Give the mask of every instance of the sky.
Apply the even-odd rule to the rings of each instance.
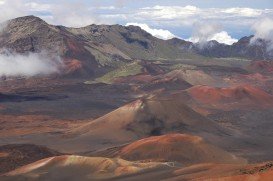
[[[0,22],[13,18],[28,15],[34,15],[40,17],[50,24],[67,26],[72,27],[80,27],[92,24],[115,24],[140,26],[144,30],[161,39],[168,39],[176,37],[194,42],[199,42],[211,40],[215,40],[221,43],[232,44],[242,37],[254,34],[257,38],[262,37],[270,38],[273,31],[273,0],[178,0],[57,0],[0,0]]]

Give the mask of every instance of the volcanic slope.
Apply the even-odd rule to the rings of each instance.
[[[166,77],[175,77],[181,80],[182,80],[186,81],[192,85],[215,85],[216,83],[216,82],[215,78],[214,78],[208,74],[201,70],[181,69],[177,69],[179,70],[174,70],[166,74]]]
[[[60,153],[56,151],[47,148],[43,146],[39,146],[30,144],[16,144],[14,145],[8,145],[0,146],[0,174],[3,173],[7,172],[19,167],[39,160],[45,158],[53,156],[60,155]]]
[[[205,181],[253,181],[251,180],[260,181],[272,181],[273,167],[272,161],[270,162],[259,163],[253,164],[214,164],[212,163],[198,164],[183,168],[177,169],[173,172],[172,176],[165,180],[172,181],[188,180]]]
[[[232,152],[237,155],[242,155],[250,161],[253,162],[257,162],[269,160],[272,160],[272,120],[273,96],[259,88],[242,84],[241,86],[219,88],[204,86],[197,86],[187,90],[190,96],[191,101],[187,101],[189,106],[196,111],[206,116],[221,125],[236,132],[238,136],[229,144],[223,141],[224,145],[217,145],[228,151]],[[178,98],[178,95],[174,96]]]
[[[140,173],[145,173],[156,170],[158,171],[163,170],[170,169],[167,163],[147,163],[131,162],[116,158],[115,159],[111,159],[99,157],[86,157],[71,155],[60,156],[47,158],[22,167],[8,173],[2,176],[1,180],[20,180],[24,179],[29,180],[109,180],[118,177]]]
[[[268,162],[256,164],[247,164],[243,161],[234,157],[224,163],[215,163],[209,162],[196,164],[188,166],[182,166],[181,164],[174,162],[151,162],[147,160],[146,162],[136,162],[128,161],[118,158],[91,157],[87,157],[72,155],[65,155],[61,156],[51,157],[24,166],[0,176],[0,180],[20,180],[24,179],[29,180],[104,180],[140,180],[144,179],[156,180],[160,180],[164,179],[172,181],[179,180],[253,180],[251,179],[260,180],[269,180],[272,176],[272,170],[273,166],[272,162]],[[209,155],[215,162],[215,155]],[[222,160],[228,158],[224,156]],[[146,139],[139,141],[147,141]],[[187,134],[186,139],[189,138]],[[154,140],[152,136],[151,141]],[[128,145],[130,148],[132,145]],[[191,136],[190,139],[194,137]]]
[[[159,136],[154,136],[142,139],[129,144],[125,146],[112,148],[101,151],[93,154],[97,156],[118,157],[128,160],[133,161],[139,160],[146,161],[163,161],[178,162],[184,165],[190,165],[198,163],[217,163],[240,164],[247,162],[243,159],[239,158],[219,148],[205,142],[202,138],[198,136],[194,136],[186,134],[179,134],[170,134]]]
[[[133,59],[156,60],[157,59],[178,59],[182,57],[185,58],[200,58],[202,57],[192,52],[184,52],[179,48],[168,43],[167,41],[159,39],[155,37],[143,30],[139,27],[135,26],[109,25],[91,25],[81,28],[66,28],[71,34],[76,35],[79,39],[89,42],[87,43],[93,47],[93,54],[99,50],[101,54],[108,55],[104,53],[110,54],[114,51],[123,52],[115,55],[126,57],[129,57]],[[99,47],[91,43],[94,42],[99,43]]]
[[[197,45],[178,39],[165,41],[154,37],[139,27],[133,26],[109,25],[91,25],[80,28],[69,28],[62,26],[58,26],[50,25],[40,18],[33,16],[18,17],[3,23],[7,24],[0,33],[0,50],[7,49],[13,52],[20,53],[26,53],[33,52],[37,53],[45,51],[51,54],[57,54],[63,59],[66,66],[65,73],[75,76],[95,76],[100,75],[105,72],[137,59],[150,60],[202,60],[207,59],[202,55],[213,57],[245,57],[259,59],[272,59],[272,52],[263,54],[269,45],[257,46],[249,49],[249,44],[251,37],[242,38],[239,42],[230,46],[221,44],[214,42],[213,49],[205,49],[201,52],[195,49]],[[254,50],[259,50],[260,53],[253,55]],[[224,52],[226,55],[218,55],[219,52]],[[231,51],[226,51],[226,49],[234,49],[235,52]],[[182,41],[182,43],[176,43]],[[243,52],[238,50],[244,50]]]
[[[64,156],[47,158],[22,167],[0,176],[0,179],[4,181],[31,180],[101,180],[136,180],[134,181],[143,180],[161,180],[170,181],[191,180],[210,181],[214,180],[241,181],[258,180],[256,181],[272,180],[272,170],[273,166],[272,162],[268,162],[256,164],[226,164],[204,163],[183,167],[179,164],[168,162],[158,163],[160,162],[149,162],[145,163],[137,162],[130,162],[117,158],[111,159],[100,157],[85,157],[72,155],[68,156]]]
[[[67,71],[73,75],[79,75],[92,76],[97,73],[99,74],[110,68],[115,68],[134,59],[156,60],[157,59],[177,59],[181,57],[186,58],[194,58],[201,59],[201,56],[191,52],[183,52],[177,47],[171,45],[165,41],[155,37],[138,27],[133,26],[109,25],[91,25],[80,28],[69,28],[62,26],[58,26],[50,25],[40,18],[33,16],[25,16],[10,20],[4,23],[7,24],[0,33],[0,49],[7,49],[13,52],[20,53],[26,53],[33,52],[37,53],[45,51],[51,54],[56,54],[61,56],[67,66]]]
[[[64,72],[75,75],[93,75],[99,65],[96,61],[94,56],[84,48],[84,43],[77,40],[76,36],[70,33],[59,26],[55,26],[47,24],[46,22],[39,18],[34,16],[26,16],[13,19],[5,22],[6,25],[0,33],[0,50],[7,49],[13,53],[29,54],[30,52],[35,53],[45,52],[49,55],[46,56],[58,55],[64,60],[64,64],[67,66],[64,70]]]
[[[254,87],[250,85],[239,85],[241,86],[230,87],[218,88],[206,86],[196,86],[189,89],[187,91],[192,98],[197,101],[199,105],[205,105],[205,107],[213,109],[225,110],[246,109],[254,108],[259,109],[264,108],[273,108],[273,96],[258,88]]]
[[[116,110],[104,116],[75,129],[71,130],[67,135],[69,142],[75,144],[74,149],[78,149],[82,151],[90,151],[94,149],[110,147],[114,145],[127,143],[144,137],[164,134],[172,132],[187,133],[201,135],[210,135],[214,138],[222,135],[226,133],[226,130],[219,126],[217,124],[197,113],[180,101],[175,99],[160,98],[155,96],[155,97],[139,99]]]

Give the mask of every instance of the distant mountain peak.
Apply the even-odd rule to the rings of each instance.
[[[8,21],[8,23],[18,23],[22,22],[27,23],[33,22],[38,23],[43,23],[47,24],[44,20],[40,18],[33,15],[29,15],[27,16],[19,17]]]

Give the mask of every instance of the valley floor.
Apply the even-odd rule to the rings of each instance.
[[[12,79],[0,81],[0,166],[1,180],[145,180],[264,180],[270,180],[273,176],[273,131],[273,80],[273,75],[271,71],[261,70],[249,61],[244,61],[235,65],[233,61],[222,60],[222,64],[215,60],[207,60],[203,63],[185,61],[153,61],[146,64],[144,60],[136,63],[137,69],[126,66],[92,79],[50,78]]]

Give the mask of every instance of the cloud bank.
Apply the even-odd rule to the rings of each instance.
[[[154,36],[160,39],[167,40],[167,39],[171,39],[175,37],[178,37],[176,36],[169,31],[168,30],[158,29],[154,29],[150,28],[147,24],[135,23],[127,23],[126,26],[131,26],[129,25],[137,26]]]
[[[148,7],[142,8],[136,11],[134,15],[132,15],[139,19],[147,20],[160,21],[160,23],[168,24],[172,22],[174,26],[188,25],[192,25],[196,23],[196,22],[212,20],[215,21],[224,22],[241,25],[246,24],[250,25],[257,18],[265,16],[269,16],[273,14],[273,9],[264,9],[242,8],[237,7],[229,8],[199,8],[195,6],[164,6],[156,5],[158,6]]]
[[[58,73],[60,72],[63,65],[61,60],[60,57],[55,56],[57,57],[48,58],[48,56],[44,53],[30,53],[26,55],[15,54],[6,51],[2,54],[0,54],[0,77],[4,76],[9,77],[24,76],[28,77],[35,76],[42,76],[51,74]]]
[[[209,41],[214,40],[220,43],[231,45],[239,40],[236,39],[231,37],[226,31],[222,31],[222,27],[220,25],[216,24],[205,24],[199,23],[194,25],[194,30],[192,35],[193,36],[186,40],[193,42],[193,43],[197,43],[204,44]]]

